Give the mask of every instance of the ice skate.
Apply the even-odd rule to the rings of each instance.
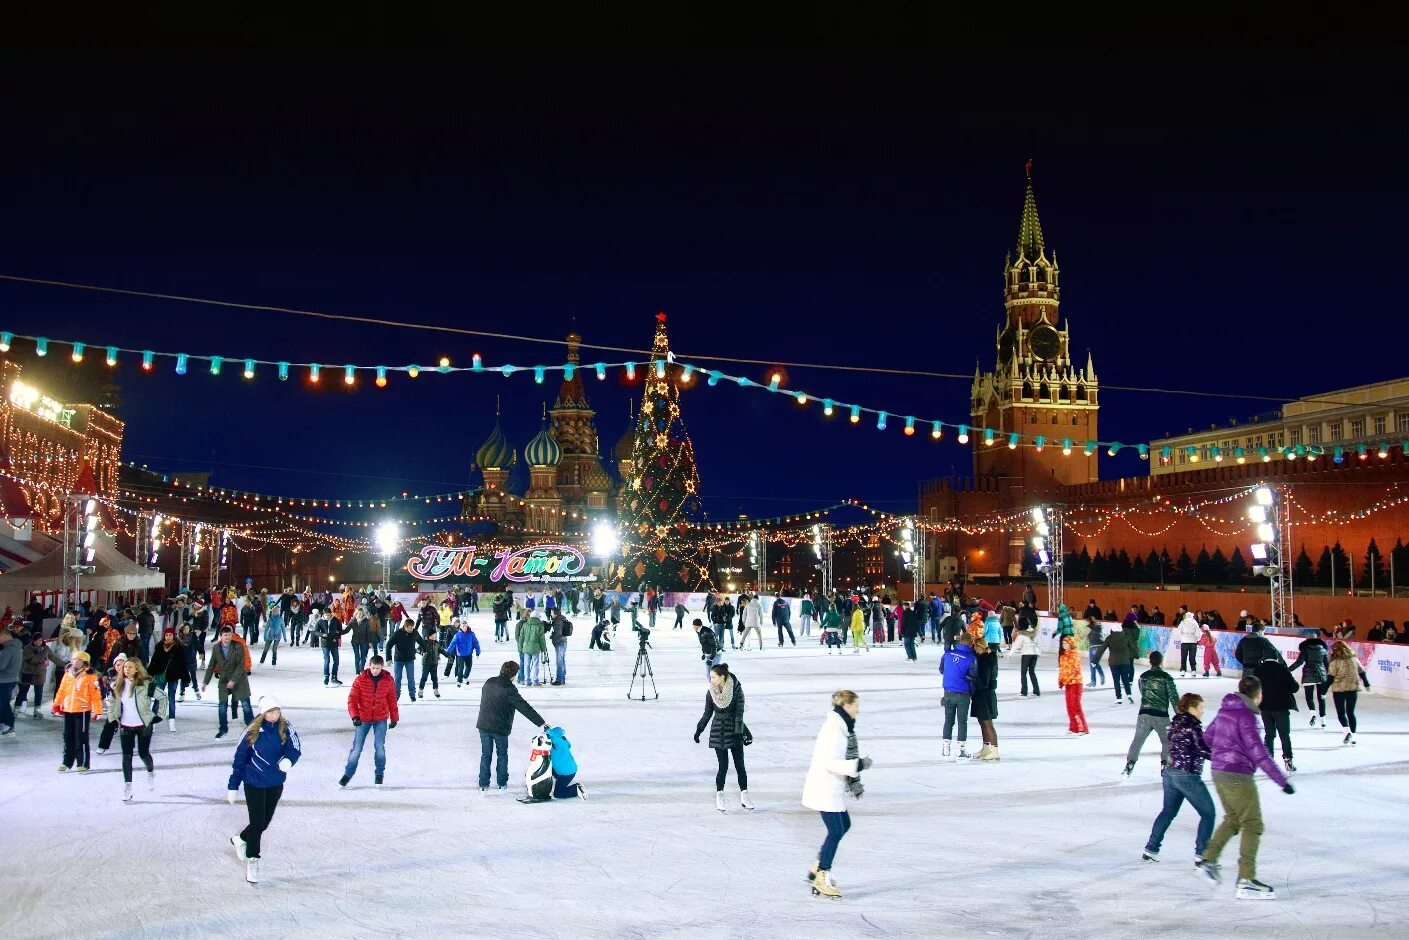
[[[178,696],[178,702],[185,702],[185,690],[183,689]]]
[[[958,759],[968,759],[971,755],[967,751],[966,743],[961,742],[958,755]]]
[[[1347,732],[1343,738],[1343,745],[1348,745],[1353,743],[1353,733]],[[102,751],[98,752],[102,754]]]
[[[147,771],[147,782],[149,791],[155,791],[155,776],[154,771]]]
[[[1205,860],[1201,858],[1196,858],[1195,865],[1196,871],[1200,873],[1214,883],[1221,883],[1221,864]]]
[[[942,757],[946,760],[951,760],[951,742],[948,740],[944,740],[942,748]]]
[[[242,862],[249,861],[246,852],[247,848],[246,843],[237,835],[230,837],[230,842],[236,853],[238,860]]]
[[[1310,718],[1309,727],[1313,729],[1317,726],[1317,718],[1314,714]]]
[[[130,783],[124,783],[124,789],[123,802],[132,802],[134,798],[133,789],[133,785]]]
[[[581,784],[577,784],[577,795],[580,800],[586,801],[588,798],[585,788]]]
[[[1132,761],[1127,761],[1124,769],[1121,774],[1122,777],[1127,778],[1131,776],[1136,763]]]
[[[256,884],[259,882],[260,870],[260,860],[256,858],[249,858],[246,863],[246,881],[252,884]]]
[[[751,811],[755,809],[754,805],[749,799],[747,791],[741,791],[740,798],[742,809]]]
[[[1147,849],[1142,851],[1142,860],[1147,862],[1156,863],[1160,861],[1158,851],[1154,851]]]
[[[42,717],[39,711],[38,706],[34,706],[31,711],[31,718],[38,719]]]
[[[1348,740],[1349,744],[1353,746],[1357,744],[1356,737],[1356,732],[1351,732],[1348,736]]]
[[[1115,704],[1118,706],[1122,704],[1123,704],[1122,699],[1118,697],[1115,700]]]
[[[379,788],[383,786],[383,774],[376,774],[374,780],[374,787]]]
[[[838,899],[842,897],[841,893],[831,881],[829,871],[819,871],[812,881],[812,896],[834,899]]]
[[[1276,900],[1275,891],[1272,887],[1254,879],[1239,879],[1237,883],[1236,899],[1267,900]]]
[[[108,749],[106,748],[99,748],[96,752],[99,756],[106,754]],[[1349,736],[1348,734],[1346,738],[1346,742],[1348,744]]]
[[[982,752],[978,755],[978,759],[992,762],[996,762],[1000,759],[998,746],[994,745],[986,745],[986,754]]]
[[[86,766],[81,765],[76,768],[77,773],[86,774],[90,769]]]
[[[167,719],[168,731],[174,733],[176,729],[175,718]]]
[[[716,810],[721,813],[726,813],[726,808],[724,795],[721,791],[716,793]]]
[[[441,696],[437,688],[433,690],[434,696],[435,698],[439,699]]]
[[[1295,773],[1297,770],[1291,758],[1285,758],[1283,762],[1285,770],[1289,773]]]
[[[1326,728],[1326,725],[1324,716],[1319,716],[1319,723],[1320,727],[1323,732]]]
[[[194,690],[197,702],[202,700],[202,696],[201,692],[199,688]]]
[[[809,882],[811,882],[815,880],[818,873],[819,860],[814,859],[812,864],[806,877]],[[839,888],[839,885],[834,881],[830,882],[834,888]]]
[[[343,775],[339,781],[339,787],[345,789],[350,781],[351,777],[347,775]],[[482,790],[485,788],[481,788]]]
[[[67,772],[70,768],[66,765],[62,764],[58,766],[57,771],[61,773]]]

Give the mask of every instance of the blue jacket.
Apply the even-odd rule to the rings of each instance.
[[[547,729],[547,734],[552,744],[551,760],[553,771],[556,776],[567,777],[577,773],[577,765],[571,753],[571,746],[566,738],[562,728],[554,726]]]
[[[991,647],[995,647],[1003,642],[1003,632],[1000,618],[996,612],[990,612],[985,616],[984,625],[984,639]]]
[[[451,640],[444,650],[447,655],[466,656],[473,654],[477,655],[481,653],[481,648],[478,640],[473,631],[466,631],[456,630]]]
[[[246,736],[242,733],[232,764],[232,770],[227,788],[231,790],[238,789],[241,783],[253,787],[268,788],[284,785],[286,774],[276,766],[279,760],[286,757],[296,764],[302,754],[298,736],[291,725],[287,726],[287,739],[281,742],[276,722],[263,721],[254,745],[250,745]]]
[[[944,654],[941,661],[944,691],[972,695],[973,685],[977,678],[977,659],[971,647],[960,644]]]
[[[945,605],[943,600],[936,596],[930,603],[932,620],[936,622],[942,620],[945,615]]]

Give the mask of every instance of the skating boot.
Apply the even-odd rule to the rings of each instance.
[[[951,742],[948,740],[944,740],[942,748],[942,757],[946,760],[951,760]]]
[[[155,791],[155,776],[154,771],[147,771],[147,782],[149,791]]]
[[[441,696],[437,688],[436,690],[433,690],[435,698],[439,699]]]
[[[992,750],[991,745],[984,743],[975,757],[976,760],[988,760]]]
[[[808,882],[812,882],[817,878],[818,870],[819,860],[814,859],[807,876]],[[830,882],[834,888],[839,888],[839,885],[834,881]]]
[[[1295,773],[1297,770],[1291,758],[1286,758],[1284,761],[1284,768],[1289,773]]]
[[[747,791],[741,791],[740,798],[742,809],[751,811],[755,808],[749,798]]]
[[[242,862],[248,861],[246,843],[237,835],[230,837],[230,842],[236,853],[238,860]]]
[[[1128,778],[1132,775],[1133,770],[1135,766],[1135,762],[1131,761],[1127,761],[1127,762],[1121,776]]]
[[[1272,887],[1254,879],[1239,879],[1237,883],[1236,899],[1266,900],[1276,900],[1275,891]]]
[[[1348,745],[1353,743],[1353,733],[1347,732],[1343,738],[1343,745]],[[101,750],[99,753],[103,753]]]
[[[724,794],[721,791],[716,793],[716,808],[718,812],[725,814],[726,810]]]
[[[383,785],[383,774],[376,774],[374,780],[374,786],[377,788],[381,788]]]
[[[252,884],[257,884],[260,879],[260,859],[254,858],[249,858],[246,863],[246,881]]]
[[[196,700],[201,702],[202,698],[201,690],[198,688],[195,689]]]
[[[346,788],[351,778],[347,775],[343,775],[339,781],[339,788]],[[485,788],[481,788],[482,792],[483,792]]]
[[[1195,865],[1195,869],[1211,881],[1215,883],[1221,883],[1221,865],[1215,862],[1207,861],[1196,856]]]
[[[133,789],[133,785],[130,783],[124,783],[124,791],[123,802],[132,802],[134,798]]]
[[[38,719],[42,717],[40,713],[37,705],[32,707],[31,718]]]
[[[1348,736],[1349,740],[1349,744],[1353,746],[1357,744],[1356,737],[1356,732],[1351,732]]]
[[[183,688],[178,695],[178,702],[185,702],[185,691]]]
[[[995,745],[989,745],[985,747],[986,754],[982,752],[978,755],[978,759],[993,762],[999,761],[999,748]]]
[[[1319,723],[1320,727],[1323,732],[1326,728],[1326,725],[1324,716],[1319,716]]]
[[[1148,849],[1142,850],[1142,860],[1147,862],[1156,863],[1160,861],[1158,851],[1153,851]]]
[[[176,731],[175,718],[167,719],[168,728],[170,732],[174,733]]]
[[[1313,714],[1310,718],[1310,722],[1309,727],[1313,729],[1317,726],[1317,717]]]
[[[958,759],[967,759],[971,756],[967,751],[967,747],[965,742],[961,742],[959,748]]]
[[[841,893],[831,881],[829,871],[819,871],[812,881],[812,896],[834,899],[841,899]]]

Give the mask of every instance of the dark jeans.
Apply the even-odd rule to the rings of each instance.
[[[958,739],[961,743],[967,740],[967,725],[971,704],[971,696],[967,694],[951,692],[945,692],[943,696],[944,716],[943,736],[945,740],[952,740],[956,718],[958,719]]]
[[[15,716],[12,705],[14,698],[17,683],[12,682],[0,683],[0,725],[13,726],[15,722]],[[18,642],[16,639],[9,642]]]
[[[1110,670],[1116,698],[1120,699],[1122,695],[1122,686],[1124,690],[1123,696],[1127,698],[1133,698],[1132,689],[1132,683],[1134,675],[1134,667],[1130,664],[1119,665],[1110,663]]]
[[[830,871],[840,842],[851,826],[849,812],[824,812],[820,814],[826,830],[826,836],[819,851],[818,862],[818,871]]]
[[[352,648],[354,659],[355,672],[360,673],[365,669],[369,651],[369,644],[352,643]]]
[[[446,663],[445,669],[443,674],[447,679],[453,670],[457,668],[457,655],[452,653],[445,653]]]
[[[91,764],[89,731],[91,718],[90,712],[64,713],[64,754],[62,762],[65,767],[79,766],[88,768]]]
[[[427,680],[429,679],[434,690],[438,691],[438,680],[437,671],[433,663],[427,668],[423,662],[423,669],[419,685],[419,689],[423,695]]]
[[[1196,642],[1181,642],[1181,661],[1180,668],[1181,672],[1187,670],[1191,672],[1198,672],[1197,657],[1196,657],[1198,646]]]
[[[137,728],[121,727],[122,768],[124,783],[132,783],[134,745],[148,773],[153,772],[154,766],[150,751],[152,731],[150,725]]]
[[[34,683],[20,682],[14,700],[14,708],[23,709],[25,701],[31,689],[33,690],[34,707],[36,708],[42,703],[43,683]]]
[[[717,792],[724,789],[729,763],[730,754],[732,755],[739,787],[741,791],[748,791],[747,772],[744,760],[744,746],[741,742],[730,748],[714,748],[718,765],[715,779]]]
[[[222,733],[228,730],[226,709],[227,697],[223,694],[219,700],[219,729]],[[244,719],[246,726],[253,723],[253,713],[249,698],[237,700],[242,709]],[[234,706],[236,700],[229,698],[230,706]]]
[[[246,857],[256,859],[261,857],[261,838],[271,822],[283,790],[283,785],[268,788],[256,787],[246,783],[244,787],[249,823],[240,833],[240,837],[246,844]]]
[[[496,783],[501,788],[507,787],[508,779],[507,748],[508,742],[508,734],[495,734],[480,729],[481,753],[479,776],[479,786],[483,789],[488,787],[490,779],[491,758],[497,753],[497,764]]]
[[[791,626],[787,623],[781,623],[777,625],[778,645],[783,647],[783,634],[786,630],[789,641],[795,646],[796,642]]]
[[[1265,732],[1265,745],[1271,755],[1275,737],[1280,737],[1283,759],[1290,761],[1293,755],[1290,734],[1290,711],[1277,711],[1263,710],[1261,711]]]
[[[1037,661],[1039,657],[1035,655],[1023,655],[1021,659],[1021,693],[1025,696],[1028,692],[1028,682],[1030,676],[1033,694],[1041,695],[1036,672]]]
[[[339,647],[325,647],[323,649],[323,672],[325,681],[331,678],[336,680],[339,664],[340,656]]]
[[[1339,722],[1342,727],[1348,727],[1353,734],[1357,727],[1355,711],[1359,691],[1353,691],[1343,692],[1337,691],[1332,693]]]
[[[468,679],[472,668],[473,660],[473,656],[468,654],[457,657],[455,664],[455,671],[457,683]]]
[[[410,699],[414,702],[416,697],[415,680],[415,660],[397,661],[393,663],[394,682],[396,689],[397,698],[399,701],[402,685],[402,675],[405,674],[407,689]]]
[[[1145,850],[1158,854],[1167,829],[1178,813],[1184,801],[1188,801],[1200,816],[1195,841],[1195,854],[1201,856],[1213,831],[1216,820],[1216,812],[1212,797],[1200,776],[1170,767],[1163,775],[1163,809],[1156,818]]]
[[[914,637],[909,636],[904,636],[903,643],[907,660],[913,661],[917,660]]]

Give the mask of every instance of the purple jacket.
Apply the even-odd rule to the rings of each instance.
[[[1210,757],[1210,749],[1204,738],[1200,722],[1197,718],[1186,713],[1175,714],[1169,728],[1170,754],[1171,767],[1197,776],[1201,774],[1204,761]]]
[[[1272,759],[1264,743],[1259,727],[1257,713],[1243,697],[1236,693],[1230,693],[1224,697],[1219,713],[1203,734],[1212,752],[1211,764],[1214,771],[1252,776],[1259,766],[1280,788],[1286,786],[1288,781]]]

